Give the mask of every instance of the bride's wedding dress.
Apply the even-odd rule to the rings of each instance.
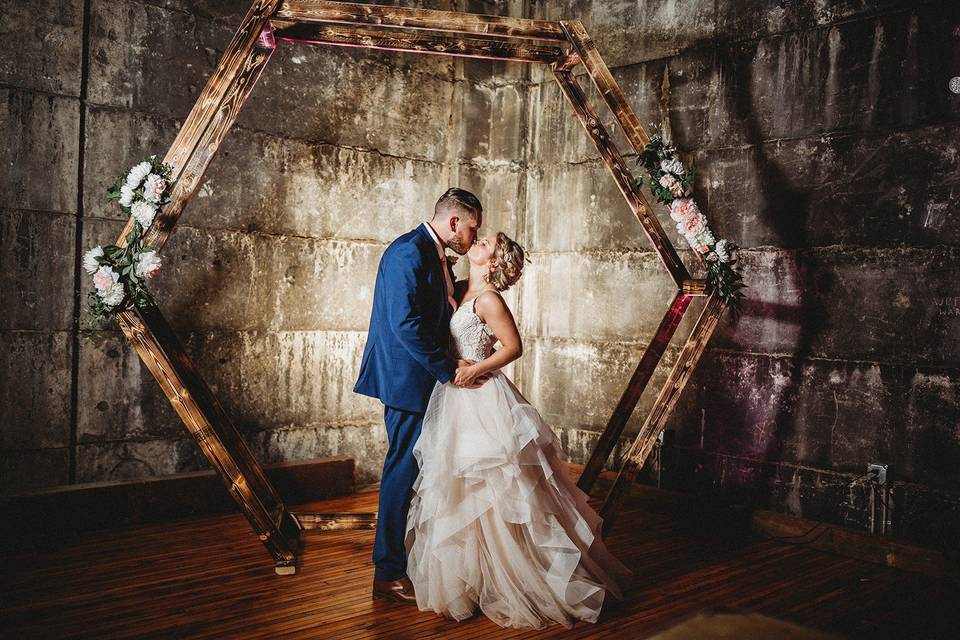
[[[587,503],[586,496],[567,475],[567,459],[555,434],[505,375],[497,370],[481,388],[467,389],[438,383],[431,396],[414,454],[420,467],[407,520],[408,575],[414,585],[419,610],[432,610],[458,620],[470,617],[478,608],[500,626],[539,628],[555,622],[569,627],[575,620],[596,621],[607,591],[619,599],[629,570],[609,553],[600,536],[601,518]],[[474,312],[474,300],[460,306],[450,321],[451,343],[457,357],[480,361],[491,354],[496,338]]]

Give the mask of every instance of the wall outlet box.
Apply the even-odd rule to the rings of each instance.
[[[876,480],[879,484],[884,485],[887,483],[887,477],[888,465],[872,463],[867,465],[867,472],[869,477]]]

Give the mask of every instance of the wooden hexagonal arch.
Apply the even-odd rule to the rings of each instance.
[[[578,483],[589,493],[694,296],[709,297],[666,382],[628,452],[623,465],[600,510],[608,530],[626,492],[649,453],[701,355],[726,305],[707,290],[705,280],[692,279],[595,111],[571,71],[581,63],[637,154],[650,140],[579,20],[555,22],[463,13],[312,0],[255,0],[164,158],[173,168],[174,185],[171,200],[146,233],[146,242],[161,250],[274,50],[277,40],[511,61],[548,65],[567,99],[678,289],[600,438]],[[120,326],[221,478],[275,561],[278,574],[294,574],[303,529],[374,528],[376,513],[289,513],[165,319],[157,308],[125,310],[118,315]],[[133,222],[131,218],[116,244],[122,246]]]

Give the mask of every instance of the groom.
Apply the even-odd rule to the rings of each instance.
[[[379,508],[373,555],[375,567],[373,595],[415,604],[414,588],[406,574],[405,528],[412,487],[419,470],[412,451],[419,436],[424,415],[435,382],[447,383],[454,380],[457,369],[472,362],[454,360],[447,352],[450,318],[457,305],[454,297],[451,273],[444,252],[447,247],[462,256],[472,246],[482,219],[482,205],[474,194],[459,188],[450,188],[437,201],[432,219],[393,241],[382,256],[377,273],[370,325],[355,392],[380,399],[384,406],[384,418],[389,445],[380,482]]]

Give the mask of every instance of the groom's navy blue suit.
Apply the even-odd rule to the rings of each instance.
[[[395,580],[406,574],[405,528],[412,487],[418,473],[418,467],[412,451],[420,433],[424,414],[435,382],[448,383],[455,374],[456,362],[447,352],[451,306],[448,301],[443,268],[435,243],[425,225],[421,224],[389,245],[381,259],[377,273],[370,325],[355,392],[380,399],[384,406],[384,418],[389,445],[381,479],[378,518],[373,555],[376,579]]]

